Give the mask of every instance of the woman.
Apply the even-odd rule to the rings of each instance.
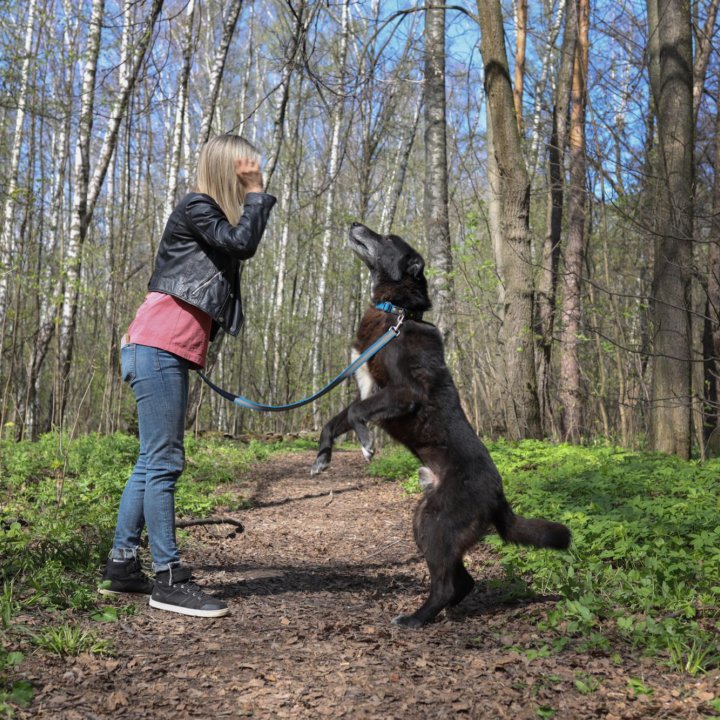
[[[151,607],[200,617],[218,617],[228,613],[227,604],[206,594],[191,579],[191,570],[181,564],[175,537],[174,490],[184,466],[184,432],[190,369],[204,367],[208,345],[220,327],[233,336],[238,334],[243,320],[240,292],[239,262],[254,256],[276,198],[263,192],[263,181],[257,150],[240,136],[224,135],[210,139],[202,148],[198,163],[197,192],[189,192],[172,211],[161,240],[147,294],[123,340],[121,354],[123,379],[130,384],[137,402],[140,443],[139,457],[121,498],[112,550],[109,554],[101,592],[111,593],[125,592],[151,594]],[[154,585],[143,572],[137,554],[143,527],[147,527],[155,574]]]

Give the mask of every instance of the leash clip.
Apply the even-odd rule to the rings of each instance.
[[[395,325],[390,328],[395,333],[396,337],[399,333],[400,328],[404,322],[405,318],[405,314],[404,311],[401,311],[398,317],[398,321]]]

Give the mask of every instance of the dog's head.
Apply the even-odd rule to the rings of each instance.
[[[397,235],[379,235],[360,223],[353,223],[349,233],[349,245],[356,255],[361,258],[371,272],[372,290],[372,298],[374,302],[389,301],[408,310],[425,311],[431,307],[424,270],[424,261],[421,255]]]

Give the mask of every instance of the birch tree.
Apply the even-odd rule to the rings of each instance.
[[[94,169],[90,176],[91,136],[95,95],[95,80],[100,43],[102,18],[104,10],[104,0],[94,0],[88,34],[78,137],[76,144],[73,211],[68,242],[65,249],[65,277],[60,328],[59,385],[59,401],[56,405],[56,423],[62,424],[66,401],[66,386],[71,367],[76,333],[76,322],[80,292],[83,247],[98,198],[117,142],[118,132],[146,52],[152,38],[155,25],[162,8],[163,0],[153,0],[148,16],[141,25],[130,67],[125,66],[121,72],[120,88],[112,107]]]
[[[541,347],[538,364],[543,423],[546,432],[550,432],[553,419],[552,397],[550,391],[551,360],[553,351],[558,277],[561,249],[561,238],[565,184],[565,155],[573,70],[576,53],[577,31],[577,4],[575,0],[569,0],[566,4],[564,30],[558,75],[552,111],[552,123],[548,149],[547,225],[543,244],[538,278],[537,307],[538,326],[537,333]]]
[[[432,270],[430,285],[433,299],[435,323],[447,343],[453,326],[454,308],[452,282],[452,261],[448,204],[448,178],[446,122],[445,51],[445,7],[439,0],[429,0],[425,14],[425,63],[424,86],[425,142],[425,168],[424,213],[429,266]]]
[[[219,44],[216,52],[208,85],[210,90],[204,104],[204,110],[198,138],[198,154],[203,144],[209,139],[226,65],[228,52],[243,5],[243,0],[230,0],[225,15],[225,19]],[[197,163],[197,156],[194,162]]]
[[[19,195],[18,181],[21,152],[24,135],[24,129],[31,63],[33,56],[32,50],[36,19],[36,0],[30,0],[28,5],[18,95],[18,101],[13,134],[5,201],[2,216],[2,230],[0,234],[0,337],[4,338],[8,329],[7,308],[8,282],[14,259],[15,236],[17,231],[15,224],[15,213]],[[0,378],[2,375],[2,343],[0,343]]]
[[[341,150],[341,134],[344,117],[344,91],[348,46],[350,0],[343,0],[341,13],[338,56],[338,71],[339,83],[335,91],[337,95],[331,115],[329,156],[327,170],[328,179],[323,210],[322,233],[315,308],[312,354],[312,377],[317,378],[322,377],[320,336],[326,310],[326,290],[331,244],[334,231],[333,214],[335,209],[336,187],[336,179],[340,169],[342,159]]]
[[[185,132],[185,122],[188,94],[188,86],[192,61],[194,32],[195,0],[189,0],[186,11],[187,15],[182,44],[182,64],[178,81],[178,92],[176,100],[174,121],[170,152],[170,160],[167,175],[167,183],[163,213],[163,218],[167,221],[175,204],[178,184],[178,176]]]

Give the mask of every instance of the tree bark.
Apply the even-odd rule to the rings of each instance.
[[[539,393],[542,411],[542,425],[547,435],[554,426],[553,396],[550,390],[551,366],[554,338],[558,277],[561,249],[561,238],[565,183],[565,157],[572,77],[577,39],[577,6],[575,0],[569,0],[566,4],[564,34],[552,118],[552,129],[548,149],[548,166],[549,178],[547,216],[547,228],[541,256],[541,265],[538,276],[537,307],[537,335],[541,344],[538,366]]]
[[[343,0],[338,55],[339,62],[338,75],[340,80],[337,97],[331,119],[330,144],[327,177],[329,184],[325,194],[320,255],[320,261],[315,310],[312,355],[312,378],[322,378],[320,335],[325,319],[327,277],[330,258],[330,248],[334,231],[333,220],[337,185],[336,180],[342,163],[341,146],[341,132],[344,116],[344,100],[349,27],[350,0]],[[319,419],[317,415],[317,405],[314,406],[313,416],[316,423]]]
[[[565,440],[577,442],[582,434],[582,405],[579,348],[579,337],[581,329],[581,284],[585,250],[585,228],[587,193],[586,183],[587,163],[585,143],[585,123],[587,92],[586,82],[588,58],[589,0],[577,0],[577,39],[573,69],[572,96],[569,143],[570,163],[570,179],[568,205],[568,236],[564,257],[562,327],[560,341],[560,376],[559,397],[562,408],[562,433]]]
[[[6,197],[2,215],[2,231],[0,235],[0,340],[8,333],[6,312],[8,288],[8,281],[12,268],[16,231],[15,222],[15,212],[18,199],[18,177],[23,139],[31,61],[33,56],[32,52],[36,13],[36,0],[30,0],[28,8],[18,94],[18,102],[7,179]],[[0,342],[0,378],[2,375],[2,342]]]
[[[705,365],[705,442],[711,433],[720,423],[720,409],[718,404],[720,369],[720,104],[716,110],[714,166],[715,170],[713,188],[712,217],[708,257],[707,302],[705,316],[703,350]]]
[[[446,122],[445,55],[445,7],[439,0],[429,0],[425,14],[425,59],[424,82],[425,144],[425,169],[424,202],[425,233],[428,250],[428,261],[433,273],[430,277],[430,288],[433,301],[435,323],[447,343],[452,332],[454,313],[451,247],[448,204],[448,180]]]
[[[120,90],[111,110],[103,141],[93,173],[90,178],[90,151],[95,89],[95,79],[99,50],[104,0],[94,0],[87,45],[80,118],[80,126],[76,148],[75,192],[69,240],[66,248],[65,261],[66,278],[61,312],[58,390],[56,397],[56,424],[61,425],[67,401],[67,382],[71,368],[74,349],[82,267],[82,252],[87,233],[104,180],[117,143],[118,132],[163,4],[163,0],[154,0],[150,11],[140,31],[137,46],[133,54],[132,63],[124,63],[121,73]]]
[[[499,0],[478,0],[482,36],[481,49],[485,74],[485,90],[492,123],[493,147],[499,171],[502,209],[502,232],[505,251],[505,299],[501,337],[504,347],[506,385],[503,389],[508,426],[507,431],[510,438],[539,437],[541,433],[534,355],[533,328],[533,281],[529,221],[530,187],[516,118],[504,39],[502,14]]]
[[[528,11],[528,0],[517,0],[515,21],[516,33],[515,67],[514,74],[514,86],[513,90],[514,104],[518,125],[518,129],[521,135],[523,131],[523,96],[525,72],[525,65]]]
[[[209,91],[199,133],[197,155],[202,146],[210,137],[214,115],[225,69],[228,51],[243,4],[243,0],[230,0],[224,24],[221,39],[215,57],[209,81]],[[197,156],[194,162],[197,163]]]
[[[176,202],[180,164],[183,142],[186,109],[188,96],[188,85],[192,63],[195,7],[195,0],[189,0],[187,8],[187,16],[182,48],[183,60],[178,81],[178,91],[176,99],[175,115],[167,176],[167,181],[163,212],[163,220],[167,221]]]
[[[693,63],[690,6],[682,0],[648,0],[651,36],[657,35],[656,54],[651,52],[650,62],[656,79],[652,84],[658,119],[658,130],[663,196],[659,209],[663,214],[656,243],[653,285],[653,331],[654,335],[650,437],[653,450],[689,457],[691,449],[691,301],[690,274],[693,252]],[[657,18],[657,25],[652,24],[652,18]]]

